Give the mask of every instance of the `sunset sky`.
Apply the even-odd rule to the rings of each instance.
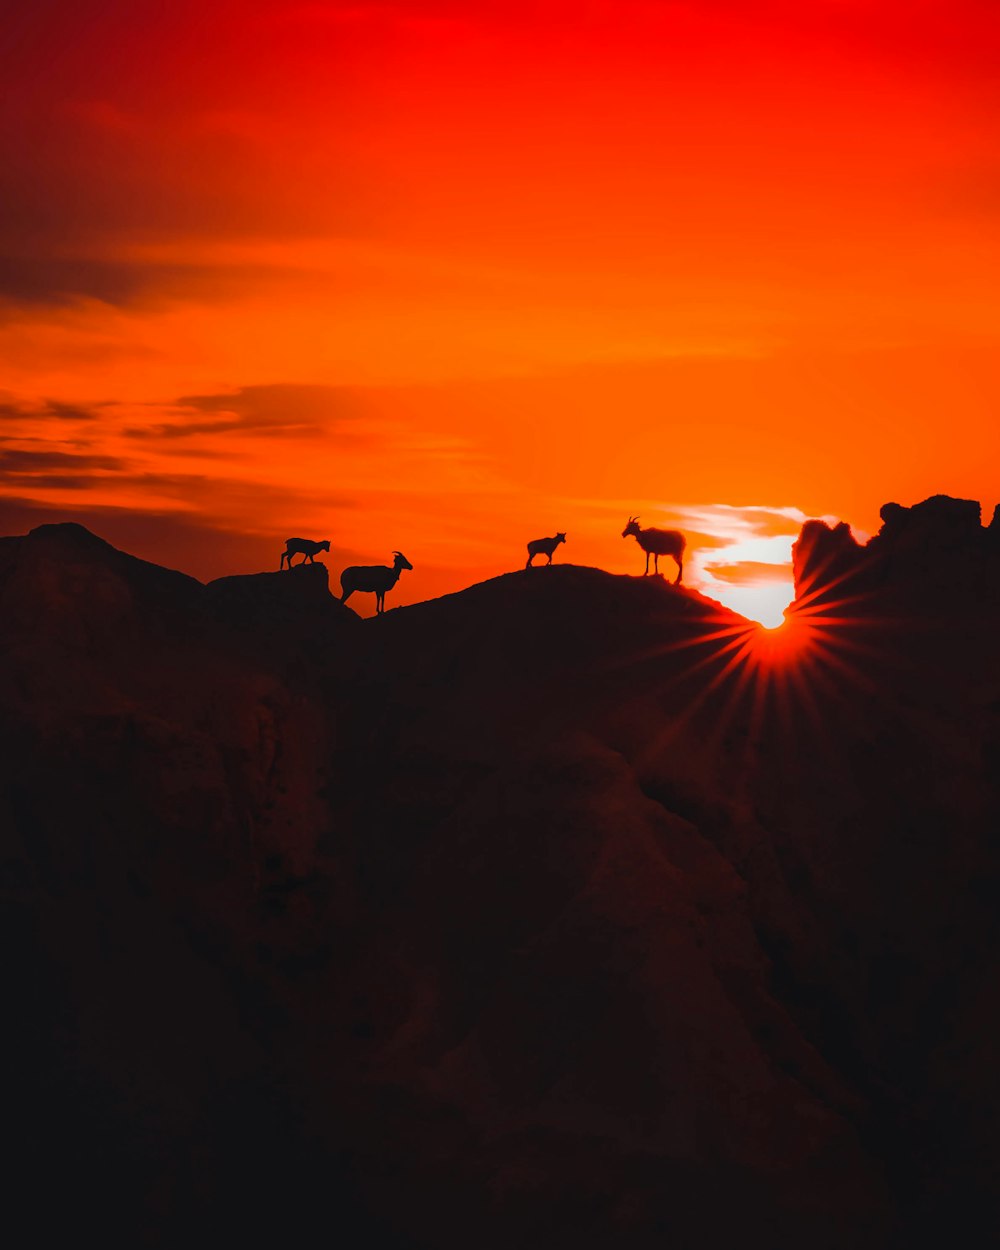
[[[987,521],[1000,497],[1000,320],[1000,6],[993,0],[504,0],[277,4],[263,0],[34,0],[6,15],[0,49],[0,533],[20,533],[45,520],[78,519],[119,547],[205,578],[275,568],[288,535],[331,539],[330,565],[389,562],[396,547],[415,565],[392,595],[397,604],[426,598],[523,565],[527,539],[567,531],[558,559],[641,573],[643,554],[619,536],[630,514],[689,534],[691,585],[755,616],[787,598],[789,546],[805,516],[847,519],[861,538],[877,530],[879,505],[941,492],[982,500]]]

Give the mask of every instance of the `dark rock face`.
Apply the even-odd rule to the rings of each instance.
[[[810,520],[804,523],[799,537],[792,546],[793,574],[800,605],[818,603],[832,596],[836,589],[848,583],[854,584],[864,561],[864,551],[855,540],[848,525],[843,521],[832,527],[819,520]]]
[[[956,617],[963,611],[978,611],[998,601],[1000,549],[996,541],[996,513],[989,529],[982,526],[980,503],[937,495],[909,508],[890,502],[881,507],[882,527],[866,546],[858,545],[845,522],[831,527],[820,521],[806,521],[792,552],[797,601],[792,610],[805,613],[851,603],[852,611],[867,614],[884,612],[891,605],[921,615]]]
[[[884,562],[886,579],[896,583],[923,580],[926,585],[960,589],[987,553],[979,503],[938,495],[907,509],[893,503],[885,505],[881,511],[883,526],[869,545],[869,555]]]
[[[202,584],[125,556],[75,526],[0,541],[0,821],[19,1085],[14,1111],[25,1195],[50,1189],[128,1244],[187,1245],[194,1229],[256,1245],[359,1225],[367,1246],[436,1247],[731,1245],[884,1247],[957,1237],[989,1216],[997,1179],[995,1067],[1000,701],[992,548],[965,502],[933,500],[910,510],[888,508],[878,540],[859,548],[847,528],[808,523],[795,550],[803,611],[774,636],[688,591],[571,566],[511,575],[364,623],[328,594],[323,566]],[[923,592],[928,544],[981,579],[957,609]]]
[[[883,525],[879,537],[887,541],[899,541],[904,533],[912,535],[917,541],[921,539],[939,544],[974,540],[981,526],[981,505],[976,501],[956,499],[939,494],[909,508],[893,503],[885,504],[881,510]]]

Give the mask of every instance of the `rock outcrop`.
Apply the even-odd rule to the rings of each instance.
[[[962,612],[983,612],[1000,602],[1000,546],[995,512],[990,527],[982,527],[980,503],[937,495],[909,508],[891,501],[881,508],[882,527],[865,546],[858,544],[845,522],[832,526],[817,520],[807,521],[793,547],[793,568],[797,596],[791,612],[805,613],[849,608],[851,614],[885,613],[890,607],[920,616],[956,617]]]

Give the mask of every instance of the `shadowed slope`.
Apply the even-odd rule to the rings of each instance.
[[[406,1100],[381,1112],[379,1140],[409,1142],[400,1155],[388,1145],[411,1218],[433,1244],[459,1244],[464,1216],[454,1217],[454,1168],[461,1167],[463,1196],[483,1218],[487,1192],[499,1192],[482,1245],[547,1244],[559,1236],[594,1247],[618,1236],[651,1243],[668,1232],[720,1241],[782,1209],[786,1225],[773,1244],[836,1244],[879,1226],[879,1167],[865,1158],[852,1121],[862,1106],[774,997],[769,961],[757,938],[744,880],[715,844],[720,813],[767,851],[765,837],[726,789],[743,762],[731,750],[747,714],[739,655],[765,632],[699,596],[653,581],[563,565],[545,572],[510,574],[437,601],[396,611],[373,625],[350,690],[353,734],[333,760],[331,792],[338,832],[328,845],[358,883],[371,965],[345,989],[374,1079],[408,1091]],[[667,801],[668,777],[684,786],[686,816]],[[442,1159],[413,1173],[408,1149]],[[711,1194],[721,1184],[735,1204],[720,1209]]]

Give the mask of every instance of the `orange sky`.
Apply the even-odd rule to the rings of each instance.
[[[331,570],[351,561],[384,562],[400,547],[415,566],[394,593],[396,603],[418,600],[523,564],[526,540],[567,530],[566,561],[641,572],[642,553],[619,536],[630,513],[689,533],[692,585],[760,617],[787,595],[788,547],[805,515],[843,516],[863,535],[877,529],[879,505],[944,492],[983,500],[987,520],[1000,496],[996,292],[1000,287],[1000,10],[992,0],[678,0],[336,3],[39,1],[8,18],[0,52],[0,532],[19,532],[46,519],[78,518],[121,547],[205,577],[274,567],[289,533],[332,539]]]

